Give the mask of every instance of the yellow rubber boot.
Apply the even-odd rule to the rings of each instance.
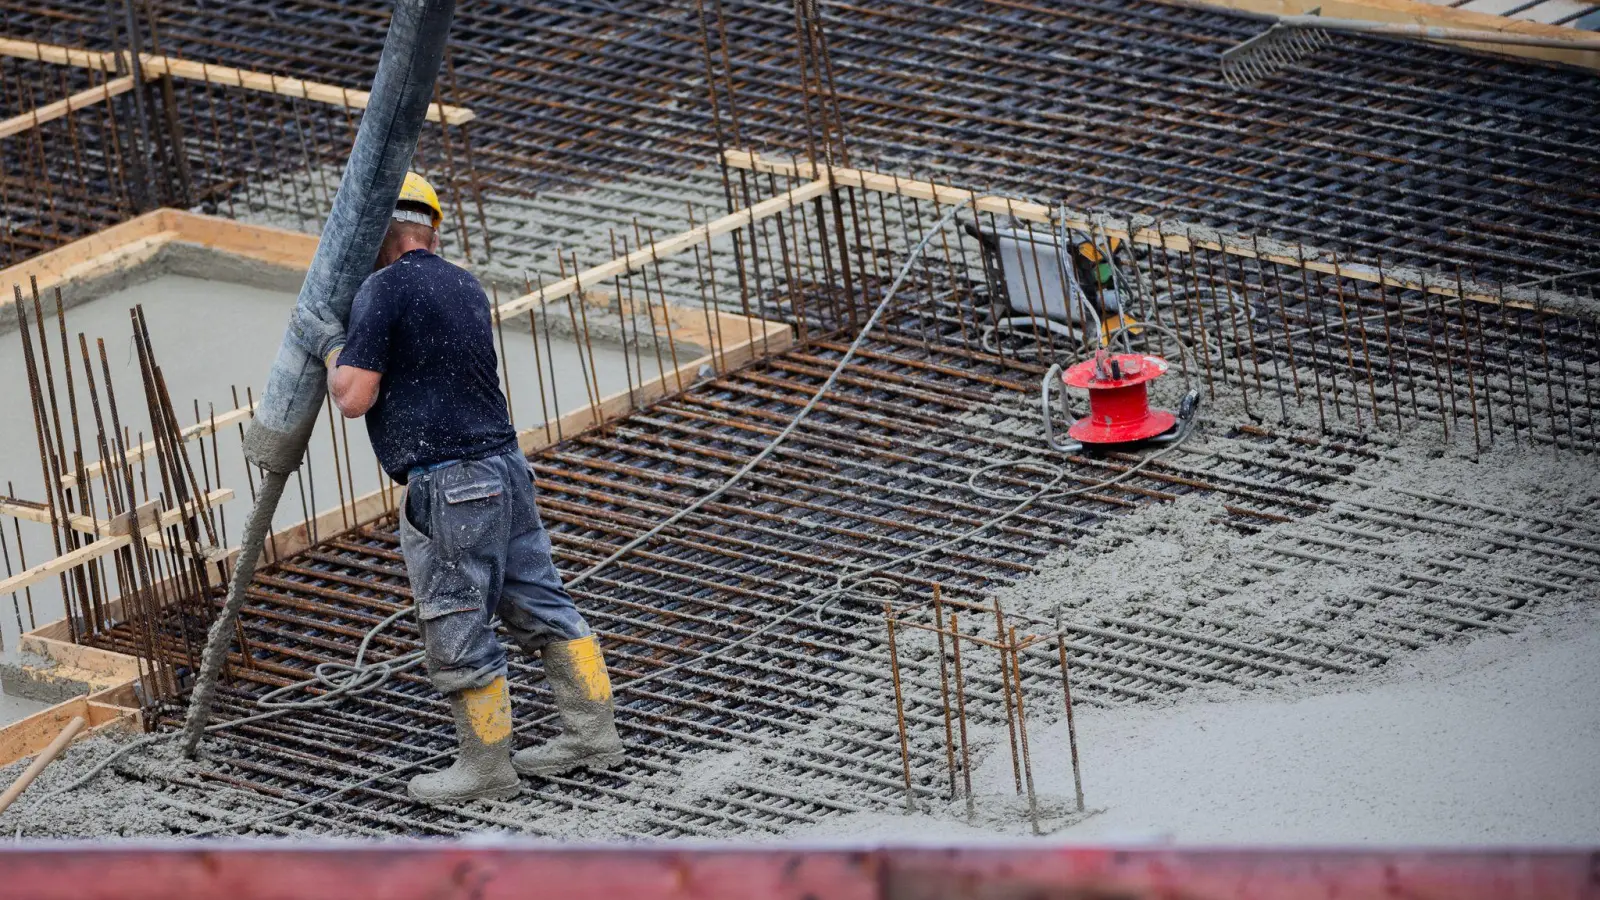
[[[520,782],[511,763],[511,713],[506,680],[502,675],[485,687],[468,689],[450,696],[459,744],[458,757],[452,765],[442,771],[417,775],[409,781],[407,791],[410,798],[427,803],[456,802],[477,799],[510,799],[520,791]]]
[[[623,745],[615,729],[611,685],[598,640],[592,635],[577,640],[547,644],[543,650],[544,669],[562,725],[562,732],[554,739],[542,745],[517,752],[511,760],[516,771],[526,775],[545,775],[558,774],[578,768],[607,769],[620,764],[624,757]]]

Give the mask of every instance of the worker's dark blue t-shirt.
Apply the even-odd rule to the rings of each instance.
[[[382,373],[378,398],[366,416],[371,443],[381,465],[394,480],[404,483],[411,469],[452,460],[485,458],[516,448],[517,442],[499,382],[489,302],[474,275],[425,250],[414,250],[366,279],[353,301],[346,343],[337,363]]]

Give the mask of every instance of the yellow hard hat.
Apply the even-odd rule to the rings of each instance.
[[[1077,249],[1082,256],[1092,262],[1102,262],[1102,254],[1099,248],[1092,242],[1084,242],[1079,244]],[[1110,237],[1108,241],[1110,250],[1114,253],[1120,249],[1121,240],[1116,237]]]
[[[415,172],[407,172],[396,203],[409,202],[422,204],[431,210],[431,222],[418,222],[418,224],[428,224],[435,229],[439,228],[443,217],[442,208],[436,192],[428,182]],[[397,208],[393,217],[401,221],[417,221],[409,218],[403,218],[408,211]]]
[[[1132,317],[1119,314],[1112,314],[1103,320],[1101,327],[1101,338],[1102,346],[1109,345],[1110,341],[1116,332],[1124,329],[1131,335],[1138,336],[1147,330]]]

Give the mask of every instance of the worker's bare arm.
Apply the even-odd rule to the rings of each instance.
[[[381,373],[352,366],[339,365],[335,356],[328,375],[328,389],[333,401],[346,418],[357,418],[368,412],[377,400],[381,378]]]

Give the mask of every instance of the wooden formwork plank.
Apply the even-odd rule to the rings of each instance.
[[[184,428],[180,431],[180,437],[184,442],[208,436],[213,433],[249,420],[258,404],[253,402],[240,407],[209,417],[204,421]],[[125,451],[120,460],[130,464],[137,463],[156,451],[155,441],[147,441]],[[85,475],[92,480],[99,477],[106,467],[106,462],[98,462],[85,466]],[[77,475],[69,473],[60,476],[62,487],[71,488],[77,485]]]
[[[1089,221],[1035,202],[984,194],[943,184],[856,169],[818,165],[798,159],[786,160],[770,159],[752,151],[727,150],[723,157],[731,167],[801,179],[818,178],[810,184],[829,184],[921,199],[1054,227],[1059,223],[1074,230],[1179,252],[1203,249],[1348,279],[1441,296],[1523,308],[1545,308],[1594,316],[1592,304],[1566,295],[1492,286],[1466,279],[1428,279],[1422,271],[1403,266],[1379,267],[1339,260],[1337,254],[1321,249],[1287,245],[1275,240],[1249,237],[1176,222],[1161,222],[1158,227],[1118,227],[1115,220]]]
[[[23,59],[109,72],[115,71],[116,63],[114,54],[39,42],[30,40],[0,37],[0,55]]]
[[[83,717],[87,723],[90,717],[87,700],[83,698],[76,698],[30,715],[0,730],[0,765],[6,765],[35,754],[50,744],[74,717]]]
[[[303,271],[309,268],[319,240],[315,235],[182,210],[171,210],[170,227],[176,230],[180,241],[286,268]]]
[[[20,651],[41,657],[61,666],[79,670],[92,676],[86,679],[112,686],[137,678],[139,674],[138,660],[131,656],[99,648],[77,644],[66,639],[46,637],[35,632],[28,632],[19,639]]]
[[[592,267],[541,289],[503,303],[497,308],[497,315],[502,320],[525,312],[542,304],[580,292],[586,287],[592,288],[614,278],[641,270],[652,263],[695,248],[711,238],[734,231],[756,221],[785,212],[827,191],[830,187],[824,179],[809,182],[782,194],[726,215],[700,226],[657,240],[626,255]]]
[[[87,279],[138,266],[172,243],[190,244],[284,268],[303,270],[309,266],[319,240],[316,236],[268,226],[243,223],[221,217],[162,207],[0,270],[0,321],[8,325],[14,321],[12,285],[20,286],[26,298],[31,290],[30,283],[36,283],[42,295],[75,280]],[[72,476],[67,476],[63,483],[72,484]]]
[[[153,258],[162,248],[178,238],[179,234],[176,230],[165,230],[139,238],[96,257],[84,260],[60,271],[59,283],[64,283],[96,277],[120,270],[130,270]],[[46,286],[40,285],[42,291]]]
[[[146,77],[154,77],[164,74],[183,79],[306,100],[354,109],[365,109],[370,101],[370,92],[324,83],[237,68],[146,54],[142,54],[140,60]],[[426,116],[431,121],[452,125],[463,124],[477,118],[471,110],[458,106],[436,103],[429,106]]]
[[[173,210],[164,208],[151,211],[38,255],[0,271],[0,314],[9,318],[15,314],[6,308],[12,305],[14,295],[11,287],[18,284],[27,295],[31,280],[36,281],[42,293],[62,283],[72,276],[81,277],[84,272],[96,268],[94,264],[136,242],[162,234],[169,234],[168,240],[176,236],[172,216]]]
[[[131,536],[119,536],[96,541],[25,570],[0,582],[0,594],[13,593],[111,553],[132,543]]]
[[[71,514],[64,517],[66,524],[75,531],[101,538],[127,536],[128,516],[98,519],[80,514]],[[47,524],[52,522],[48,507],[43,504],[0,497],[0,513],[24,520]],[[188,556],[189,548],[181,542],[171,547],[166,537],[150,525],[142,529],[144,542],[157,550],[170,549]],[[199,502],[203,505],[213,507],[231,500],[235,495],[231,488],[215,489]],[[213,548],[201,548],[207,559],[215,559],[220,551]]]
[[[71,699],[38,712],[0,728],[0,766],[7,765],[37,753],[49,745],[73,717],[83,717],[87,726],[73,742],[95,734],[110,731],[138,731],[140,717],[137,709],[125,706],[118,702],[108,702],[111,693],[120,691],[132,684],[131,679],[128,685],[120,685],[97,693]]]
[[[0,595],[13,593],[130,545],[133,539],[132,535],[115,535],[101,538],[91,543],[20,572],[0,582]],[[187,516],[183,509],[172,509],[161,514],[155,522],[141,527],[141,536],[148,542],[165,549],[166,541],[157,532],[178,523]],[[213,506],[232,498],[235,493],[230,489],[223,488],[211,491],[202,501],[207,506]],[[82,516],[90,534],[95,533],[95,523]],[[69,524],[76,528],[80,523],[69,520]],[[209,559],[217,554],[207,553]],[[183,551],[187,548],[180,547],[174,548]]]
[[[72,94],[67,97],[0,121],[0,138],[10,137],[91,105],[108,100],[132,89],[135,83],[131,75],[109,80],[100,85]]]
[[[370,92],[285,76],[152,54],[139,54],[140,67],[146,79],[167,75],[182,79],[311,101],[354,109],[365,109],[370,100]],[[118,54],[97,52],[40,42],[0,37],[0,55],[108,72],[118,71]],[[449,125],[461,125],[477,117],[472,110],[455,105],[436,103],[429,106],[426,116],[428,120]],[[124,54],[122,61],[125,70],[132,57]]]

